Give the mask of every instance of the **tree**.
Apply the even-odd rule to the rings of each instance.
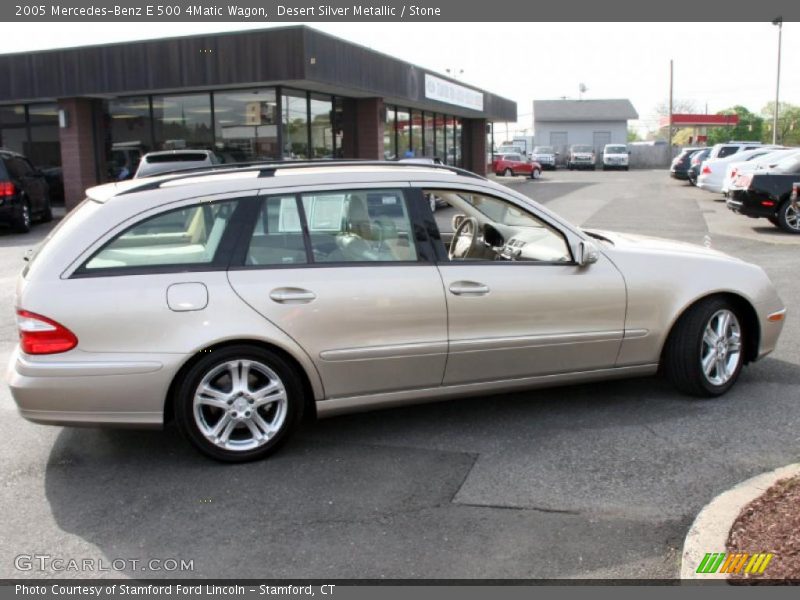
[[[635,128],[629,127],[628,130],[627,136],[627,140],[628,142],[632,142],[641,141],[641,137],[638,132]]]
[[[687,99],[673,99],[673,114],[696,114],[698,111],[697,105],[695,101]],[[660,116],[669,116],[669,102],[665,101],[656,105],[655,111]]]
[[[800,144],[800,106],[784,102],[779,103],[777,142],[787,145],[796,145]],[[761,111],[765,122],[763,142],[772,142],[772,129],[774,110],[774,103],[769,103]]]
[[[734,107],[720,111],[716,114],[725,115],[739,115],[739,123],[735,126],[730,126],[709,128],[708,137],[708,145],[725,142],[730,140],[755,141],[761,141],[764,128],[764,119],[748,110],[745,106],[737,105]]]

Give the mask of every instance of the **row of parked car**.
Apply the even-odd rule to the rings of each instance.
[[[762,144],[755,142],[737,142],[733,141],[704,148],[686,148],[673,160],[670,171],[671,176],[677,179],[687,180],[698,188],[723,195],[729,209],[739,214],[753,218],[764,218],[774,225],[790,233],[800,234],[800,209],[797,198],[800,181],[800,148]]]
[[[528,157],[522,151],[501,152],[493,157],[490,170],[498,176],[507,176],[524,175],[537,180],[545,169],[556,170],[557,158],[561,155],[551,146],[536,146]],[[568,170],[583,169],[595,170],[597,165],[595,149],[590,145],[570,145],[566,163]],[[625,144],[608,144],[604,146],[602,157],[602,170],[622,169],[628,171],[630,163],[630,152]]]

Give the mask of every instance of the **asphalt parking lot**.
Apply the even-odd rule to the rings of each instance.
[[[658,377],[483,397],[333,418],[308,426],[273,459],[246,465],[219,465],[198,455],[172,427],[163,432],[55,428],[32,425],[19,417],[6,387],[0,388],[0,512],[0,578],[55,575],[15,569],[18,554],[46,554],[70,559],[192,559],[194,569],[178,575],[199,577],[398,578],[675,578],[684,537],[697,512],[715,495],[752,475],[797,461],[800,450],[800,342],[798,255],[800,236],[785,235],[767,223],[733,215],[711,194],[670,179],[665,171],[597,172],[555,171],[538,181],[499,178],[579,224],[703,243],[707,236],[714,247],[764,266],[790,310],[777,352],[745,370],[737,386],[721,400],[693,401],[679,395]],[[24,251],[47,233],[43,225],[27,236],[0,233],[0,360],[7,361],[16,337],[13,319],[13,289]],[[166,573],[125,569],[126,576],[161,577]],[[63,572],[57,576],[93,576],[89,573]]]

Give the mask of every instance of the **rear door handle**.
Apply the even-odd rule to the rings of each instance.
[[[455,295],[485,295],[489,293],[490,289],[487,285],[472,281],[457,281],[449,285],[449,291]]]
[[[288,287],[286,288],[276,288],[270,292],[269,297],[274,301],[278,303],[291,304],[295,304],[308,303],[312,301],[316,298],[316,294],[308,290],[300,288],[294,288]]]

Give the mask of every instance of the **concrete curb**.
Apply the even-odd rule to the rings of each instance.
[[[728,574],[700,574],[695,571],[706,553],[726,551],[726,542],[732,525],[744,506],[760,496],[779,480],[800,474],[800,463],[795,463],[754,477],[717,496],[700,511],[686,537],[683,550],[680,577],[685,580],[725,580]]]

